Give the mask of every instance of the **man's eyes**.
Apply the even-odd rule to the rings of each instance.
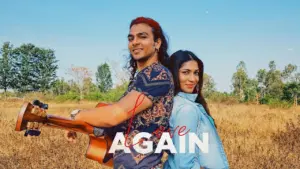
[[[148,37],[145,35],[140,35],[142,36],[138,36],[138,38],[145,39]],[[133,41],[134,39],[134,37],[128,37],[128,41]]]

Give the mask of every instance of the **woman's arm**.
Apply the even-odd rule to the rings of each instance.
[[[174,136],[173,141],[177,152],[178,153],[174,154],[174,157],[176,168],[181,169],[198,169],[200,168],[200,164],[198,160],[198,155],[195,153],[189,153],[189,133],[193,133],[197,134],[196,132],[199,118],[198,116],[197,107],[195,107],[191,105],[185,105],[179,109],[174,120],[174,126],[178,126],[183,127],[181,126],[186,126],[186,130],[190,131],[185,135],[186,139],[185,144],[185,153],[179,153],[180,147],[179,137],[178,133],[175,133]]]
[[[152,106],[152,101],[146,96],[140,92],[138,92],[134,90],[130,92],[116,103],[113,104],[109,106],[107,106],[85,110],[80,111],[80,113],[75,116],[75,119],[78,120],[84,121],[94,126],[99,127],[110,127],[115,126],[132,117],[132,116],[137,114],[142,111]],[[136,105],[137,106],[135,110],[134,110],[134,109]]]

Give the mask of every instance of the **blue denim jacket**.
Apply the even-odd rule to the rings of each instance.
[[[176,154],[169,154],[168,159],[165,163],[164,169],[200,169],[200,166],[205,168],[214,169],[228,169],[229,165],[227,159],[222,143],[215,127],[213,119],[207,114],[203,106],[195,102],[197,94],[190,94],[179,92],[174,99],[174,104],[170,120],[169,122],[171,131],[177,127],[186,126],[186,131],[190,129],[189,133],[196,133],[199,139],[203,142],[203,133],[208,133],[209,141],[208,153],[202,152],[196,145],[195,148],[196,148],[195,153],[189,153],[189,147],[188,134],[186,134],[186,138],[185,147],[186,153],[179,153],[179,141],[178,128],[175,132],[172,140],[177,152]]]

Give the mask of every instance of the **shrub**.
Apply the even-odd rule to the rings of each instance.
[[[268,102],[268,106],[269,104],[270,108],[288,108],[292,107],[292,103],[285,101],[284,101],[277,99],[269,99]]]
[[[216,92],[212,93],[210,97],[208,97],[209,100],[213,102],[220,103],[222,103],[230,105],[239,103],[239,99],[236,96],[228,94],[228,93],[227,93]]]
[[[55,101],[62,102],[70,100],[73,101],[80,101],[80,95],[76,93],[70,92],[68,93],[63,95],[59,95],[55,97]]]

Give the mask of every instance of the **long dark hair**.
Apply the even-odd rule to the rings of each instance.
[[[158,61],[163,65],[167,67],[169,62],[168,63],[169,56],[167,52],[168,48],[168,43],[165,35],[159,23],[154,20],[150,18],[144,17],[139,17],[131,21],[130,26],[130,28],[134,25],[143,23],[148,25],[152,28],[152,32],[154,37],[154,41],[157,41],[157,39],[161,39],[161,45],[158,52]],[[130,80],[131,81],[132,81],[136,72],[137,68],[137,64],[132,55],[130,54],[128,69],[129,69],[131,75]]]
[[[203,63],[193,52],[185,50],[186,51],[180,50],[179,50],[170,56],[169,67],[169,68],[173,75],[175,87],[175,95],[176,95],[181,91],[179,79],[179,70],[183,64],[184,63],[188,61],[194,60],[195,61],[198,63],[199,71],[199,81],[197,85],[198,87],[197,86],[198,89],[193,92],[196,92],[198,95],[195,101],[196,102],[202,105],[206,111],[208,115],[212,117],[209,110],[207,103],[204,98],[202,92],[203,83],[204,65]]]

